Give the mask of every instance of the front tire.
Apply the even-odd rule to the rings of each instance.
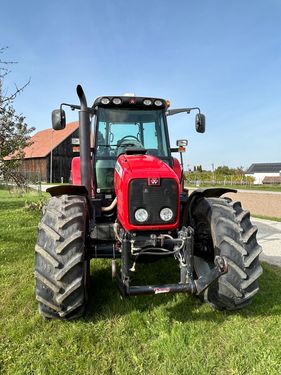
[[[214,256],[219,255],[227,259],[228,267],[228,272],[223,275],[204,292],[203,300],[216,309],[223,310],[234,310],[242,308],[251,303],[253,296],[259,291],[258,282],[258,278],[262,273],[262,269],[259,262],[259,255],[263,249],[258,244],[256,238],[257,227],[251,224],[249,212],[242,209],[240,202],[233,202],[229,199],[217,198],[202,198],[193,207],[192,214],[194,222],[195,236],[195,260],[194,265],[195,271],[198,277],[204,275],[209,269],[214,267]]]
[[[38,237],[35,249],[35,267],[36,289],[36,298],[39,303],[39,312],[46,318],[54,318],[71,319],[79,317],[84,313],[86,307],[88,282],[89,262],[86,258],[85,243],[87,233],[87,215],[88,211],[86,198],[81,196],[69,195],[63,195],[58,197],[52,197],[48,202],[43,211],[43,216],[38,227]]]

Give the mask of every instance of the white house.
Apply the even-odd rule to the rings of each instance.
[[[280,177],[281,175],[281,163],[253,163],[246,172],[246,176],[251,176],[255,178],[254,184],[262,184],[265,177]]]

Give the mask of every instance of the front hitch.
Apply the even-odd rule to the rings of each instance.
[[[114,274],[117,280],[119,290],[123,296],[130,296],[167,293],[189,293],[199,295],[218,279],[221,276],[227,272],[227,264],[226,259],[220,256],[215,256],[215,267],[207,271],[205,275],[201,276],[197,279],[194,279],[194,256],[193,252],[194,242],[194,230],[190,227],[183,227],[179,234],[178,238],[174,239],[164,239],[160,236],[159,238],[162,243],[163,248],[172,242],[174,242],[174,249],[173,253],[175,258],[179,261],[180,269],[180,282],[176,284],[148,285],[130,286],[130,272],[134,267],[130,268],[130,255],[133,249],[135,249],[134,244],[135,241],[128,238],[128,233],[122,241],[121,262],[121,273],[120,277],[115,271]],[[157,238],[152,238],[156,245],[158,240]],[[138,239],[138,246],[140,246],[140,242]],[[147,245],[147,240],[143,242]],[[179,240],[181,244],[179,247]]]
[[[225,259],[221,257],[217,257],[219,258],[216,266],[212,269],[204,276],[199,277],[199,279],[195,280],[191,280],[187,283],[171,284],[152,285],[130,286],[128,278],[127,277],[126,282],[122,282],[118,275],[116,277],[118,282],[118,286],[120,291],[123,296],[132,296],[153,294],[172,293],[189,293],[199,295],[205,290],[221,276],[227,272],[227,264]]]
[[[227,262],[225,258],[218,256],[216,256],[214,261],[215,263],[215,267],[211,269],[210,270],[206,275],[202,276],[201,276],[196,280],[194,281],[196,286],[196,294],[198,295],[202,293],[205,290],[214,282],[221,276],[226,273],[227,273],[228,269]]]

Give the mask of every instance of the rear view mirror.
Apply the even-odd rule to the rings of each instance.
[[[61,130],[65,128],[66,124],[65,111],[60,109],[57,109],[52,111],[52,126],[54,130]]]
[[[196,115],[195,120],[195,125],[196,131],[200,133],[204,133],[205,131],[205,115],[201,113],[200,113]]]

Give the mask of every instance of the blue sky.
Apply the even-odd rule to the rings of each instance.
[[[27,123],[39,130],[51,127],[50,112],[62,102],[77,103],[75,88],[78,83],[83,85],[90,105],[98,95],[118,95],[128,91],[140,96],[155,96],[170,99],[172,108],[187,106],[199,106],[207,118],[207,129],[205,134],[197,134],[194,129],[194,116],[182,114],[170,119],[170,133],[172,146],[178,138],[188,138],[189,146],[184,161],[191,166],[201,164],[207,169],[211,169],[211,164],[248,167],[252,162],[281,162],[281,2],[277,0],[242,0],[230,1],[220,0],[190,1],[144,0],[140,1],[110,0],[56,1],[10,0],[1,4],[1,22],[0,26],[1,46],[10,46],[2,59],[19,61],[6,81],[6,88],[12,92],[14,83],[22,84],[31,77],[31,83],[15,102],[16,109],[25,115]],[[66,113],[69,121],[76,120],[76,113]]]

